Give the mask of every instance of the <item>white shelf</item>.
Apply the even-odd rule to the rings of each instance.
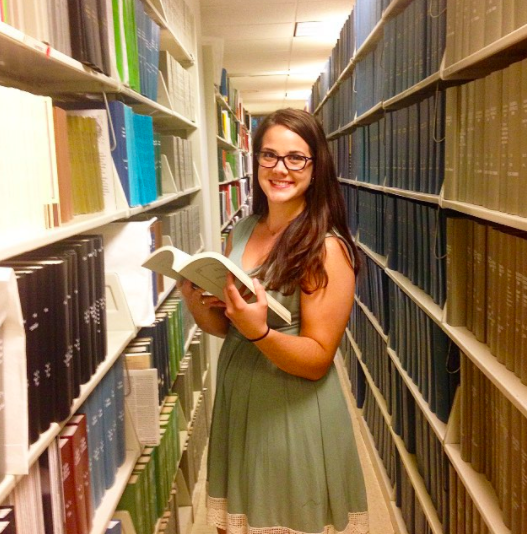
[[[95,512],[91,529],[89,534],[104,534],[125,489],[133,470],[137,460],[140,455],[140,451],[127,451],[125,459],[122,466],[118,469],[113,486],[106,490],[103,500]]]
[[[386,110],[395,110],[406,107],[413,102],[418,101],[423,94],[429,94],[432,88],[437,87],[442,81],[441,77],[439,72],[436,72],[400,93],[388,99],[383,102],[383,108]]]
[[[522,50],[524,54],[527,37],[527,25],[524,25],[509,34],[486,46],[474,53],[451,65],[444,68],[442,72],[442,78],[446,80],[457,79],[472,79],[484,76],[492,70],[502,68],[516,59],[522,59],[515,56],[516,49]]]
[[[217,135],[216,139],[218,144],[220,148],[231,151],[235,151],[240,150],[239,147],[236,146],[229,141],[222,137],[218,135]]]
[[[16,485],[17,479],[14,475],[5,475],[0,481],[0,506],[7,497],[8,497]]]
[[[57,242],[77,234],[89,231],[117,220],[127,217],[129,210],[125,209],[109,213],[102,212],[95,214],[77,216],[71,221],[59,227],[47,230],[18,233],[15,231],[9,233],[9,235],[2,235],[2,243],[0,246],[0,261],[5,259],[49,244]]]
[[[386,267],[385,270],[386,274],[426,313],[439,325],[442,326],[443,310],[439,305],[437,305],[429,295],[413,283],[406,277],[400,273]]]
[[[364,244],[357,240],[356,241],[356,245],[369,257],[378,264],[381,268],[386,269],[387,267],[387,257],[379,254],[373,251],[368,247]],[[360,239],[360,233],[359,236]]]
[[[527,217],[523,217],[489,209],[481,206],[457,201],[449,200],[442,198],[440,204],[442,208],[449,209],[499,224],[524,231],[527,231]]]
[[[415,455],[408,453],[403,441],[393,430],[390,425],[390,430],[408,477],[415,491],[415,495],[420,504],[428,522],[431,527],[433,534],[443,534],[443,529],[436,510],[428,493],[423,479],[418,470]]]
[[[439,419],[431,410],[430,407],[423,397],[422,394],[407,372],[402,366],[398,356],[392,349],[388,348],[388,353],[395,365],[399,373],[402,377],[406,385],[412,394],[420,409],[428,421],[434,432],[439,440],[444,443],[446,435],[447,425],[441,421]]]
[[[360,298],[355,294],[355,300],[377,332],[386,344],[388,341],[388,336],[384,333],[380,324],[377,319],[365,304],[361,302]]]
[[[468,464],[461,459],[460,446],[451,444],[445,446],[445,450],[463,484],[486,524],[492,534],[511,534],[511,530],[506,527],[503,521],[502,512],[494,489],[486,477],[482,474],[478,473]]]
[[[244,206],[246,206],[246,204],[243,204],[232,214],[226,222],[222,224],[221,228],[221,232],[222,231],[230,225],[235,216],[236,217],[237,216]]]
[[[521,413],[523,417],[527,417],[527,385],[523,384],[518,376],[509,370],[492,355],[488,346],[476,340],[475,336],[464,327],[453,327],[444,322],[442,327],[449,336],[470,359],[500,391]]]
[[[175,130],[179,129],[190,130],[196,129],[197,125],[190,119],[169,108],[166,107],[126,87],[122,91],[122,95],[132,102],[135,111],[141,113],[147,114],[152,116],[156,128],[160,130]]]
[[[415,495],[419,501],[434,534],[443,534],[441,522],[440,522],[430,496],[427,491],[422,477],[418,471],[415,455],[408,453],[403,441],[394,431],[392,425],[392,418],[388,413],[386,406],[386,401],[372,379],[368,369],[364,364],[360,356],[360,352],[352,337],[348,336],[363,369],[366,379],[378,406],[388,427],[395,444],[398,450],[408,476],[415,491]]]
[[[163,8],[161,0],[144,0],[144,5],[147,12],[157,24],[161,25],[161,39],[162,49],[167,51],[177,60],[186,66],[191,66],[194,62],[194,58],[191,52],[189,52],[169,25],[163,13]]]
[[[355,186],[359,188],[373,190],[406,198],[430,203],[436,205],[440,205],[441,201],[439,195],[401,189],[378,184],[343,178],[339,178],[340,182]]]

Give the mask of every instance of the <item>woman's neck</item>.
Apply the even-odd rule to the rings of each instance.
[[[285,209],[285,206],[269,206],[269,210],[264,220],[264,224],[271,235],[277,235],[283,231],[289,224],[295,218],[303,211],[304,207],[303,205],[294,209]]]

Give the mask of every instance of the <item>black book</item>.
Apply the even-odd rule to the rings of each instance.
[[[42,350],[44,346],[42,326],[38,312],[38,288],[42,281],[42,277],[38,269],[25,268],[27,269],[14,267],[17,281],[26,338],[26,357],[27,363],[28,399],[29,442],[34,443],[42,432],[49,426],[50,420],[49,397],[43,402],[44,396],[42,392],[41,368]]]

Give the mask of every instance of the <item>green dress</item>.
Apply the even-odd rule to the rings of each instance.
[[[334,362],[324,377],[315,382],[283,372],[231,326],[222,346],[218,361],[217,384],[209,444],[207,514],[209,524],[239,534],[264,534],[329,533],[363,534],[369,532],[365,487],[355,443],[350,415]],[[300,293],[298,289],[293,295],[286,297],[276,291],[271,293],[291,311],[293,320],[291,327],[269,318],[271,328],[293,335],[300,333]],[[233,247],[230,258],[240,266],[246,244],[258,220],[257,216],[251,216],[239,222],[233,231]]]

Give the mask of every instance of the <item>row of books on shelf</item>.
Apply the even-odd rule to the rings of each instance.
[[[180,514],[179,507],[192,507],[192,497],[197,479],[208,434],[211,405],[210,372],[204,383],[204,377],[208,367],[208,363],[201,332],[197,332],[189,346],[189,350],[181,361],[177,375],[168,394],[163,400],[161,408],[150,402],[150,408],[154,411],[152,426],[156,426],[158,437],[155,443],[147,444],[137,460],[118,506],[116,510],[128,512],[137,534],[151,534],[160,522],[167,523],[166,532],[176,532],[172,526],[179,526],[177,532],[184,531]],[[138,421],[139,425],[150,424],[144,421]],[[127,366],[129,362],[129,355],[126,355]]]
[[[236,181],[224,185],[220,184],[219,196],[220,208],[220,217],[222,225],[226,224],[241,208],[242,210],[246,207],[250,189],[249,178],[246,177]]]
[[[432,412],[445,424],[448,420],[459,378],[459,352],[456,346],[452,344],[446,335],[420,308],[401,292],[394,288],[388,303],[391,312],[390,317],[393,323],[388,335],[388,340],[384,339],[376,329],[361,306],[356,306],[349,321],[349,330],[362,354],[362,361],[367,366],[373,380],[388,402],[396,392],[394,384],[401,376],[395,365],[396,361],[404,370],[415,385]]]
[[[487,76],[447,90],[446,105],[445,198],[480,205],[490,209],[522,216],[527,216],[527,208],[521,199],[525,191],[524,178],[527,172],[527,145],[525,139],[527,124],[527,60],[523,59]]]
[[[167,207],[156,217],[143,221],[118,222],[99,228],[98,235],[79,235],[2,262],[0,269],[3,290],[2,309],[2,347],[11,354],[18,354],[18,359],[2,359],[2,378],[3,407],[2,418],[6,425],[0,448],[2,473],[20,474],[27,471],[28,445],[36,441],[52,422],[60,423],[69,417],[73,400],[79,396],[81,386],[89,381],[107,355],[106,272],[118,273],[135,327],[143,327],[145,336],[157,320],[178,342],[173,350],[172,378],[181,355],[182,344],[188,335],[192,322],[190,316],[184,312],[180,301],[172,299],[156,312],[159,295],[165,291],[164,280],[141,266],[151,252],[162,245],[162,232],[172,233],[174,219],[180,220],[174,242],[194,252],[199,248],[199,209],[193,206],[170,211]],[[184,235],[185,241],[177,242]]]
[[[374,252],[387,258],[387,265],[391,270],[399,272],[428,294],[439,306],[443,306],[446,296],[446,220],[445,211],[432,204],[423,203],[375,191],[359,189],[346,183],[341,183],[346,201],[349,226],[355,236],[358,232],[360,242]]]
[[[158,96],[158,76],[160,60],[161,27],[148,15],[142,0],[93,0],[69,2],[38,1],[20,2],[9,0],[3,3],[1,20],[18,29],[28,36],[44,43],[106,75],[125,84],[135,91],[155,101]],[[177,26],[176,33],[182,37],[187,46],[192,45],[189,33],[193,34],[193,15],[184,0],[163,0],[162,5],[165,16],[169,17],[168,23]],[[161,58],[166,58],[168,52],[161,52]],[[167,70],[162,68],[164,76],[168,74]]]
[[[217,107],[217,112],[218,136],[227,142],[242,150],[249,151],[251,145],[250,130],[233,115],[230,110],[223,109],[219,104]]]
[[[233,86],[229,77],[226,69],[222,67],[220,82],[218,88],[218,92],[228,105],[239,122],[249,131],[251,130],[251,115],[244,107],[240,91]]]
[[[13,426],[4,437],[12,448],[12,459],[5,459],[5,466],[9,472],[24,472],[28,445],[27,433],[29,429],[29,443],[33,443],[54,422],[61,422],[69,416],[71,403],[79,394],[81,385],[89,380],[99,364],[106,358],[106,332],[104,251],[102,236],[74,237],[56,244],[3,262],[4,281],[14,277],[11,305],[18,313],[13,315],[11,328],[25,341],[25,349],[21,355],[21,363],[26,361],[28,367],[15,369],[25,375],[18,377],[12,365],[4,364],[4,372],[16,383],[22,383],[27,391],[27,403],[22,413],[18,413],[14,405],[12,411],[12,419],[7,419]],[[11,397],[14,391],[5,399],[6,407],[17,401]],[[26,398],[20,391],[21,399]],[[59,396],[53,393],[60,390]]]
[[[28,475],[21,478],[4,504],[14,508],[13,531],[19,534],[52,532],[57,533],[89,534],[92,525],[95,512],[102,501],[106,490],[113,486],[117,471],[124,462],[126,451],[124,419],[125,403],[125,388],[122,362],[120,359],[102,379],[91,395],[65,425],[57,436],[29,469]]]
[[[444,135],[445,119],[444,92],[439,92],[415,104],[393,112],[386,112],[379,120],[368,125],[359,127],[351,133],[331,141],[337,173],[341,178],[417,192],[439,195],[443,184],[445,158],[444,157]]]
[[[70,220],[76,215],[101,212],[114,212],[123,202],[130,206],[144,205],[154,201],[163,194],[175,191],[174,179],[178,181],[178,191],[192,188],[192,159],[189,141],[178,137],[154,133],[151,117],[135,113],[132,108],[119,101],[109,102],[108,107],[92,102],[82,107],[53,103],[49,97],[38,96],[10,88],[0,87],[7,120],[2,151],[3,172],[11,178],[3,181],[0,187],[3,197],[11,199],[0,217],[0,229],[3,234],[15,229],[21,233],[55,227]],[[19,147],[28,142],[29,137],[33,148],[26,157],[21,157]],[[162,157],[166,158],[173,177],[166,177],[167,171],[162,168]]]
[[[388,474],[394,494],[393,505],[399,509],[407,530],[408,534],[417,534],[434,532],[430,515],[426,513],[416,490],[406,469],[401,452],[395,442],[397,437],[402,437],[392,432],[368,384],[366,385],[363,407],[363,415],[365,423],[368,427],[374,442]],[[434,491],[438,496],[437,508],[447,508],[444,504],[447,497],[444,485],[445,481],[443,459],[441,454],[431,457],[430,448],[436,436],[432,433],[428,435],[433,439],[427,444],[423,443],[420,452],[422,468],[428,468],[431,472],[426,478],[431,479],[430,474],[434,477],[431,483],[438,489]],[[428,462],[423,458],[426,454],[428,458]],[[405,447],[404,441],[400,447]],[[444,532],[449,532],[447,528]]]
[[[383,46],[384,62],[383,69],[384,85],[383,96],[385,100],[397,95],[428,77],[438,72],[444,53],[446,41],[447,0],[439,0],[432,5],[426,0],[413,0],[400,14],[387,21],[383,29]]]
[[[325,102],[321,112],[327,132],[332,132],[350,122],[384,100],[388,100],[439,71],[446,43],[446,0],[441,0],[431,8],[425,0],[413,0],[397,15],[385,21],[377,42],[365,56],[358,59],[329,101]],[[311,109],[316,109],[337,80],[381,17],[385,2],[378,1],[373,3],[357,3],[341,31],[341,35],[321,75],[312,88]]]
[[[190,120],[194,121],[196,116],[194,80],[191,72],[187,70],[167,51],[161,51],[159,57],[159,68],[163,75],[163,82],[166,86],[168,99],[169,108]]]
[[[218,148],[218,161],[219,183],[226,182],[245,177],[252,173],[252,155],[247,152],[243,152],[239,151],[233,152],[228,151]]]
[[[527,527],[527,462],[525,458],[527,454],[527,420],[483,373],[467,357],[463,355],[461,371],[460,447],[462,460],[470,464],[476,472],[484,474],[491,484],[496,494],[499,505],[502,511],[504,525],[510,529],[511,534],[521,534]]]
[[[447,321],[450,325],[464,327],[474,334],[477,340],[487,345],[491,353],[523,382],[527,384],[527,365],[524,357],[527,350],[527,238],[525,234],[466,217],[450,217],[447,221]]]
[[[447,67],[473,54],[527,24],[527,6],[522,2],[514,2],[510,3],[504,2],[475,3],[471,6],[467,0],[457,1],[448,0],[447,13],[447,53],[445,59],[445,63]]]
[[[179,357],[177,372],[170,375],[175,378],[163,392],[168,392],[161,407],[158,395],[159,378],[165,372],[162,358],[146,358],[138,365],[135,349],[142,344],[159,352],[181,351],[170,332],[154,324],[151,329],[142,329],[75,414],[69,418],[58,435],[29,469],[29,476],[22,477],[6,500],[15,511],[12,523],[18,534],[49,532],[75,534],[88,534],[91,530],[95,512],[103,503],[106,491],[114,486],[118,469],[123,465],[127,450],[135,450],[139,444],[148,444],[136,464],[131,481],[116,509],[130,511],[138,532],[151,533],[158,518],[165,516],[167,506],[178,469],[182,470],[184,477],[179,483],[187,493],[192,491],[197,476],[210,422],[211,394],[210,374],[205,374],[208,368],[208,359],[200,331],[195,334],[184,356]],[[140,508],[129,510],[129,486],[134,480],[136,474],[151,494]],[[168,300],[157,320],[162,322],[177,306],[177,296]],[[180,313],[173,330],[180,333],[183,327]],[[184,431],[185,440],[180,451],[180,431]],[[157,432],[152,433],[148,426],[156,426]],[[149,529],[142,529],[143,522],[148,522]],[[140,478],[144,470],[148,480]],[[198,392],[198,401],[193,393]],[[139,510],[140,518],[135,517]]]

